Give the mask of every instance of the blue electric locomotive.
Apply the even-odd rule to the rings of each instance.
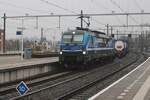
[[[102,32],[94,31],[87,29],[82,29],[78,28],[75,30],[71,30],[63,33],[60,46],[59,62],[62,64],[66,65],[75,64],[85,64],[93,62],[99,62],[104,60],[109,59],[113,60],[115,55],[114,52],[114,43],[113,39],[109,37]]]

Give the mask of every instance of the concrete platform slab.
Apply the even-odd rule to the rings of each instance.
[[[53,63],[58,61],[58,57],[42,58],[33,59],[29,59],[21,60],[19,56],[11,56],[3,57],[5,56],[1,57],[0,58],[0,85],[3,84],[10,82],[19,80],[27,78],[40,74],[49,72],[57,68],[53,68],[56,66],[50,65]]]
[[[150,58],[148,58],[148,59],[136,68],[126,75],[106,88],[95,95],[92,97],[88,99],[91,100],[150,100]]]
[[[16,67],[20,67],[25,65],[38,64],[46,63],[57,62],[58,61],[58,57],[53,57],[43,58],[39,58],[27,59],[21,60],[20,56],[4,56],[0,57],[0,70],[12,68]]]

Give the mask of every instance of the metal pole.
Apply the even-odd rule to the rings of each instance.
[[[141,52],[143,52],[143,30],[141,33]]]
[[[57,33],[61,33],[61,16],[59,16],[59,24],[58,28],[59,32]],[[63,35],[61,34],[60,34],[61,36]]]
[[[113,27],[111,27],[111,36],[113,33]]]
[[[145,51],[149,50],[148,49],[148,31],[146,29],[146,35],[144,43],[145,41],[144,45],[145,43]]]
[[[41,44],[43,41],[43,35],[44,31],[43,33],[44,29],[42,27],[41,29]]]
[[[81,9],[81,28],[83,28],[83,11]]]
[[[118,39],[118,29],[117,31],[117,41]]]
[[[24,42],[23,37],[23,33],[24,27],[23,29],[24,23],[24,19],[22,17],[22,40],[21,44],[22,42],[21,54],[21,60],[23,60],[24,50]]]
[[[127,27],[128,29],[128,19],[129,15],[127,13],[126,18],[127,23],[126,21]]]
[[[59,16],[59,24],[58,28],[60,29],[60,17],[62,16]]]
[[[6,28],[6,14],[4,12],[4,26],[3,39],[3,53],[5,53],[5,40]]]
[[[38,15],[36,18],[36,29],[38,29]]]
[[[107,37],[109,33],[109,25],[107,24],[106,28],[107,26]]]

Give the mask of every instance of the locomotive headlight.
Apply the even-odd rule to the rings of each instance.
[[[62,56],[62,51],[60,53]]]
[[[83,55],[87,54],[86,53],[86,51],[83,51]]]

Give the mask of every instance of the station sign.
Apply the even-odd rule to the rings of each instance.
[[[17,30],[16,35],[22,35],[22,31],[18,31]]]
[[[29,90],[29,89],[25,82],[21,81],[17,86],[16,89],[20,95],[22,95],[26,94]]]

